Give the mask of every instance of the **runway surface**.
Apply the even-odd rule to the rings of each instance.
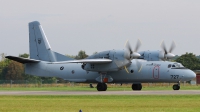
[[[156,90],[158,91],[100,91],[102,92],[96,91],[0,91],[0,95],[200,95],[200,90],[180,90],[176,91],[172,90],[158,90],[160,91]]]

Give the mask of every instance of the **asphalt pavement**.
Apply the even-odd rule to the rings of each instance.
[[[179,91],[171,90],[156,90],[152,91],[0,91],[0,95],[200,95],[200,90],[177,90]]]

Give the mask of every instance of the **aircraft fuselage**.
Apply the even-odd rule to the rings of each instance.
[[[131,65],[127,67],[128,72],[124,69],[117,71],[103,73],[100,71],[95,71],[97,72],[83,70],[80,63],[57,64],[49,64],[48,62],[42,61],[38,63],[30,63],[26,64],[26,73],[28,74],[45,77],[57,77],[62,78],[69,81],[91,83],[103,82],[106,81],[102,79],[107,78],[109,79],[105,82],[116,83],[129,83],[138,82],[142,83],[149,82],[167,82],[176,83],[180,81],[188,81],[195,77],[196,76],[194,72],[186,68],[176,68],[168,67],[169,64],[173,65],[174,63],[175,62],[159,61],[142,61],[142,67],[140,71],[137,70],[136,61],[137,60],[132,60],[132,61]]]

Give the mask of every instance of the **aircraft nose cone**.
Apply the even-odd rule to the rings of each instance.
[[[192,71],[191,75],[192,73],[191,77],[192,79],[196,78],[196,72],[195,74],[192,70],[191,73]]]
[[[191,70],[188,70],[185,75],[184,77],[185,77],[187,81],[191,80],[195,78],[196,78],[196,74]]]

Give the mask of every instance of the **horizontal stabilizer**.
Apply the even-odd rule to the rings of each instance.
[[[4,58],[7,58],[11,60],[17,61],[17,62],[25,64],[23,63],[36,63],[41,61],[33,59],[19,57],[13,56],[7,56]]]
[[[47,64],[57,64],[70,63],[108,63],[113,61],[109,59],[82,59],[80,60],[73,60],[65,61],[55,62],[51,62]]]

